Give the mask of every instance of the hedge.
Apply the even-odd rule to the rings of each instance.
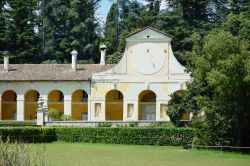
[[[37,127],[1,127],[0,130],[0,136],[3,142],[7,140],[13,142],[13,141],[30,142],[49,142],[58,140],[56,138],[55,128]]]
[[[36,121],[13,121],[3,120],[5,121],[0,121],[0,127],[9,127],[12,126],[10,127],[19,126],[36,126]]]
[[[123,128],[115,128],[97,127],[93,128],[73,127],[14,127],[12,128],[0,128],[0,134],[5,140],[8,136],[12,140],[19,140],[31,142],[47,142],[54,141],[77,142],[83,142],[102,143],[123,144],[146,145],[160,145],[175,146],[186,145],[191,143],[193,138],[193,130],[189,128]]]

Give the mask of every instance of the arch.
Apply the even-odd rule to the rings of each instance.
[[[105,98],[105,120],[123,121],[123,93],[118,90],[111,90],[107,92]]]
[[[35,120],[37,116],[37,112],[38,104],[37,102],[40,95],[38,91],[34,90],[30,90],[26,92],[24,98],[25,103],[24,108],[24,119],[27,120]]]
[[[49,93],[48,98],[48,110],[52,109],[52,108],[56,109],[59,113],[59,115],[65,114],[64,113],[64,94],[59,90],[53,90]]]
[[[17,112],[17,95],[15,91],[11,90],[8,90],[4,92],[2,96],[2,100],[1,107],[2,108],[1,113],[1,119],[4,120],[16,120],[17,116],[16,118]]]
[[[138,97],[138,120],[156,120],[156,100],[157,96],[156,95],[153,91],[149,90],[145,90],[141,92]]]
[[[88,96],[87,92],[82,89],[77,89],[79,90],[74,91],[72,95],[72,111],[71,109],[72,120],[88,120]]]

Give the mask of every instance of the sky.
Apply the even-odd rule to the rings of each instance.
[[[100,6],[97,10],[97,17],[100,18],[100,19],[102,22],[103,25],[106,20],[107,15],[110,8],[113,2],[113,1],[117,1],[115,0],[101,0]],[[162,5],[161,8],[162,10],[164,5],[165,7],[164,3],[166,2],[164,2],[160,5]],[[145,2],[144,0],[138,0],[141,1],[142,3],[146,3]],[[161,0],[164,1],[166,0]]]

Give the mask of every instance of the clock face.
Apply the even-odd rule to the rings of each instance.
[[[133,67],[139,72],[143,74],[152,74],[158,72],[164,65],[165,61],[164,50],[159,46],[155,44],[151,43],[140,43],[142,44],[138,44],[133,47],[131,58]]]

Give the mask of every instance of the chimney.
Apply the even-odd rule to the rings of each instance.
[[[100,46],[101,56],[100,61],[100,65],[105,65],[106,63],[105,62],[106,54],[107,46],[103,44],[103,45]]]
[[[4,51],[3,55],[4,53],[4,70],[8,72],[9,70],[9,52],[8,51]]]
[[[72,70],[75,71],[77,70],[77,58],[78,52],[75,50],[74,49],[71,53],[72,57]]]

